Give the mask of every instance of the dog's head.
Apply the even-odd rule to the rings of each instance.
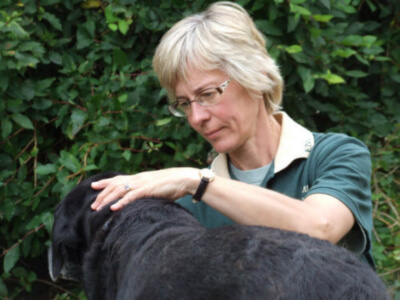
[[[106,208],[97,212],[92,210],[90,206],[101,191],[91,189],[91,183],[103,179],[120,175],[120,173],[112,172],[106,172],[91,177],[80,183],[59,203],[55,211],[55,220],[52,231],[52,243],[48,253],[49,271],[52,280],[55,281],[60,277],[69,280],[82,281],[82,268],[81,270],[83,256],[93,239],[96,232],[106,221],[111,216],[112,211]]]

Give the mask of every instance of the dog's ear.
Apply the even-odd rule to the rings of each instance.
[[[74,281],[81,282],[82,278],[82,271],[80,265],[76,264],[69,260],[65,254],[69,252],[65,245],[59,245],[62,246],[58,249],[52,248],[54,247],[49,248],[48,253],[48,258],[49,272],[51,279],[55,282],[60,278]]]
[[[55,211],[55,220],[52,232],[52,245],[48,252],[49,274],[54,282],[58,277],[71,280],[81,281],[82,277],[82,264],[83,256],[93,238],[94,233],[96,228],[92,226],[100,226],[95,222],[90,222],[91,216],[96,213],[91,210],[90,206],[100,191],[91,189],[91,182],[123,174],[114,172],[104,172],[91,177],[78,184],[74,189],[70,191],[64,199],[60,202]],[[106,218],[109,213],[109,209],[103,209],[100,217]]]
[[[49,272],[51,279],[55,282],[59,278],[62,268],[64,264],[64,260],[61,254],[53,248],[53,244],[48,250],[48,266]]]
[[[60,278],[77,281],[81,281],[82,276],[81,263],[83,246],[82,240],[76,231],[76,225],[75,227],[76,218],[67,219],[63,215],[58,217],[53,227],[52,243],[48,253],[49,272],[53,282]]]

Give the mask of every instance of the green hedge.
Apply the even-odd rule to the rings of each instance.
[[[166,94],[160,87],[151,66],[151,59],[156,45],[163,33],[182,17],[205,8],[210,1],[172,0],[168,1],[100,0],[2,0],[0,4],[0,118],[1,128],[0,151],[0,259],[2,271],[0,279],[0,297],[11,299],[33,295],[42,299],[62,299],[83,297],[79,286],[66,283],[52,284],[47,274],[46,254],[53,218],[54,207],[76,183],[88,175],[105,170],[132,172],[182,165],[205,166],[210,147],[181,120],[171,118],[166,109]],[[238,0],[251,14],[268,39],[268,49],[280,66],[286,83],[283,108],[298,121],[313,130],[343,132],[359,138],[369,146],[373,160],[374,242],[374,255],[380,274],[395,297],[400,297],[400,219],[399,215],[400,173],[400,100],[400,5],[399,1],[351,0]]]

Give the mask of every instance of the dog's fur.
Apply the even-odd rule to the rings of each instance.
[[[264,227],[236,225],[214,229],[206,229],[189,213],[177,204],[161,199],[143,199],[135,201],[117,212],[113,212],[107,207],[98,212],[92,211],[90,206],[99,192],[91,189],[90,182],[117,175],[117,173],[103,173],[87,179],[70,192],[56,208],[49,267],[53,280],[61,274],[83,282],[84,289],[89,299],[281,299],[372,299],[388,299],[384,285],[374,271],[348,251],[326,241],[318,240],[302,234]]]

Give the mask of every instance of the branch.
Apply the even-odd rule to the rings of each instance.
[[[32,230],[27,233],[20,239],[19,239],[17,243],[16,243],[8,249],[4,250],[2,254],[1,253],[0,258],[7,254],[9,252],[13,249],[19,245],[30,235],[37,232],[44,227],[44,224],[41,224],[41,225]]]
[[[57,104],[69,105],[77,108],[86,112],[88,110],[84,107],[80,106],[76,104],[75,104],[65,101],[52,100],[51,99],[52,103]]]
[[[70,291],[65,289],[64,288],[53,283],[42,279],[36,279],[36,281],[53,287],[58,289],[78,299],[78,296]]]

